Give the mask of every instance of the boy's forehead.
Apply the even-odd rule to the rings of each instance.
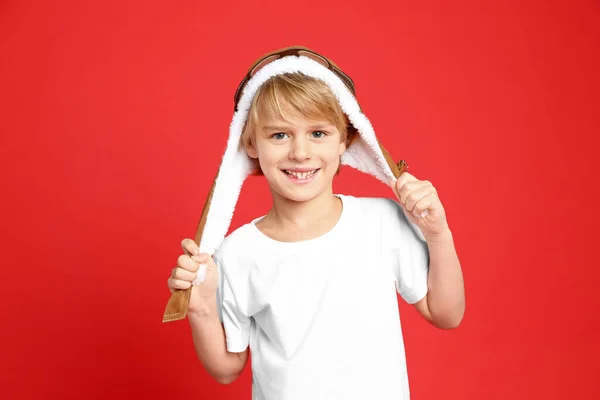
[[[265,116],[259,120],[259,125],[262,130],[270,130],[275,128],[290,127],[295,127],[299,128],[306,127],[306,128],[313,127],[322,127],[334,125],[333,122],[324,118],[310,119],[298,114],[295,115],[289,114],[284,118],[274,115]]]
[[[319,116],[317,115],[310,118],[308,116],[304,115],[297,109],[282,101],[281,108],[281,114],[278,112],[271,112],[259,113],[258,118],[258,124],[261,129],[264,127],[275,126],[286,126],[307,127],[319,125],[331,125],[335,124],[324,115]]]

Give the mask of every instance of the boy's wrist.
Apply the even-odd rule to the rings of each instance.
[[[448,228],[443,231],[439,233],[428,235],[424,235],[425,239],[428,244],[441,243],[453,242],[453,236],[451,230]]]
[[[216,299],[212,300],[209,300],[205,302],[199,302],[189,309],[188,314],[188,318],[200,319],[204,319],[213,317],[218,315]]]

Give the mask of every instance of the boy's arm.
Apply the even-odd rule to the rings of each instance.
[[[414,304],[417,311],[427,320],[435,326],[442,329],[453,329],[459,325],[464,315],[465,307],[465,298],[463,276],[459,260],[455,248],[451,231],[449,229],[442,234],[429,237],[425,236],[429,251],[429,258],[428,291],[424,298]]]
[[[404,171],[397,180],[390,181],[390,185],[397,197],[406,217],[419,228],[427,244],[429,255],[429,266],[427,280],[427,294],[420,300],[415,303],[416,310],[426,319],[437,327],[444,329],[451,329],[457,327],[462,320],[465,308],[465,300],[463,276],[460,264],[455,248],[452,234],[448,224],[445,211],[437,192],[430,181],[418,179],[409,173]]]
[[[201,363],[209,374],[220,383],[224,384],[228,384],[232,382],[241,374],[248,360],[248,347],[243,353],[232,353],[227,351],[226,344],[226,339],[224,329],[218,315],[216,302],[203,309],[187,315],[190,324],[196,353]]]

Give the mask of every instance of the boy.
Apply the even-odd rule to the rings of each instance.
[[[253,399],[409,399],[409,388],[396,291],[433,325],[446,330],[458,326],[464,313],[464,291],[461,269],[443,207],[432,184],[404,172],[396,181],[382,162],[383,156],[374,145],[374,132],[355,101],[353,81],[328,59],[305,48],[293,47],[269,54],[254,65],[238,90],[230,139],[214,192],[218,199],[230,199],[224,192],[230,168],[224,168],[249,159],[251,169],[267,179],[273,201],[271,211],[234,231],[215,249],[214,258],[189,238],[181,242],[184,252],[167,283],[172,293],[192,287],[188,315],[197,355],[209,374],[222,384],[234,381],[243,369],[252,349]],[[377,198],[360,198],[332,193],[332,183],[342,161],[388,182],[399,201]],[[221,201],[211,197],[218,216],[227,216]],[[216,238],[204,235],[202,243]],[[216,226],[209,214],[207,225]],[[234,163],[232,154],[243,154]]]

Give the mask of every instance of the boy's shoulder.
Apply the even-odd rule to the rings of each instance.
[[[395,200],[390,198],[384,197],[357,197],[346,195],[340,195],[346,203],[351,203],[358,212],[365,212],[369,213],[373,211],[387,213],[392,212],[396,212],[401,209],[400,204]]]
[[[351,199],[358,206],[353,208],[357,209],[356,217],[364,221],[369,221],[368,226],[373,229],[380,229],[392,235],[407,235],[412,236],[411,232],[423,241],[424,239],[418,227],[411,222],[406,216],[402,207],[396,199],[384,197],[360,197]]]
[[[393,205],[395,202],[397,205],[397,201],[391,198],[385,197],[357,197],[347,196],[345,197],[350,197],[362,203],[369,205],[379,205],[385,207],[389,207]]]
[[[235,229],[229,234],[225,238],[219,247],[218,252],[230,253],[234,252],[237,253],[246,251],[251,247],[254,242],[253,237],[255,233],[254,231],[253,220]]]

